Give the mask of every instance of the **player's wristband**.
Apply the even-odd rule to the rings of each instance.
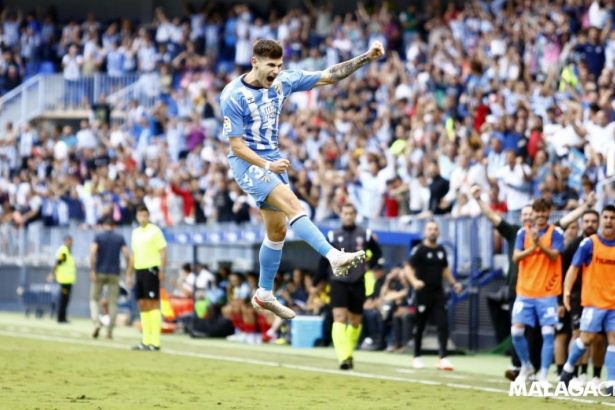
[[[268,172],[270,169],[271,163],[270,161],[266,161],[265,166],[265,168]]]

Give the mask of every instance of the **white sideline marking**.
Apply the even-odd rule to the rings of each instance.
[[[416,372],[415,370],[399,368],[396,369],[396,371],[400,373],[411,374],[415,374]]]
[[[449,379],[453,379],[457,380],[466,379],[467,377],[461,375],[447,374],[441,374],[440,377]]]
[[[246,363],[271,367],[278,367],[296,370],[353,377],[393,381],[414,383],[418,384],[448,387],[459,389],[479,391],[493,393],[498,393],[508,395],[508,390],[501,389],[441,382],[383,375],[363,372],[335,370],[310,366],[286,364],[283,363],[261,360],[203,353],[180,351],[169,349],[163,349],[157,354],[167,354],[176,356],[195,357],[206,359],[239,363]],[[36,335],[29,333],[23,333],[12,331],[0,330],[0,336],[18,337],[28,339],[68,343],[76,345],[104,347],[119,350],[128,351],[126,346],[97,341],[87,340],[77,340],[65,337]],[[586,404],[600,404],[611,407],[615,407],[615,403],[601,402],[568,397],[548,397],[554,399],[575,402]],[[136,351],[135,354],[143,354]],[[396,369],[399,371],[407,369]]]

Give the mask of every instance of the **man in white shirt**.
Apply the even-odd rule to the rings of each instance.
[[[71,45],[68,50],[68,54],[64,55],[62,60],[63,70],[63,74],[65,81],[65,105],[72,108],[76,107],[80,101],[80,93],[78,81],[81,77],[83,62],[83,56],[78,54],[78,49],[76,45]]]
[[[589,143],[592,150],[605,156],[608,147],[615,139],[615,122],[610,122],[609,124],[608,118],[604,110],[598,110],[591,120],[586,121],[584,125],[580,127],[573,123],[573,127],[578,135],[586,139]]]
[[[531,179],[531,168],[526,164],[524,164],[521,157],[516,158],[514,150],[510,149],[506,151],[506,166],[502,168],[498,174],[498,179],[500,190],[505,198],[509,211],[518,211],[530,202],[531,198],[531,191],[528,183]]]
[[[76,133],[77,142],[76,146],[77,150],[90,149],[95,149],[98,144],[97,139],[92,130],[87,120],[82,120],[80,124],[80,130]]]

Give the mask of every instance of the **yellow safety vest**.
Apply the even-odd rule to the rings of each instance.
[[[70,251],[66,245],[62,245],[58,250],[56,255],[56,259],[58,260],[64,259],[56,268],[55,273],[57,282],[61,284],[74,284],[76,280],[76,270],[75,263]],[[62,256],[65,255],[65,259]]]

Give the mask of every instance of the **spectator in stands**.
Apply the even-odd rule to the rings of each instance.
[[[79,52],[77,45],[73,44],[68,47],[68,52],[62,59],[63,72],[65,83],[65,106],[72,108],[76,108],[81,103],[82,91],[79,87],[78,81],[82,76],[83,57]],[[73,35],[77,36],[78,34]]]

